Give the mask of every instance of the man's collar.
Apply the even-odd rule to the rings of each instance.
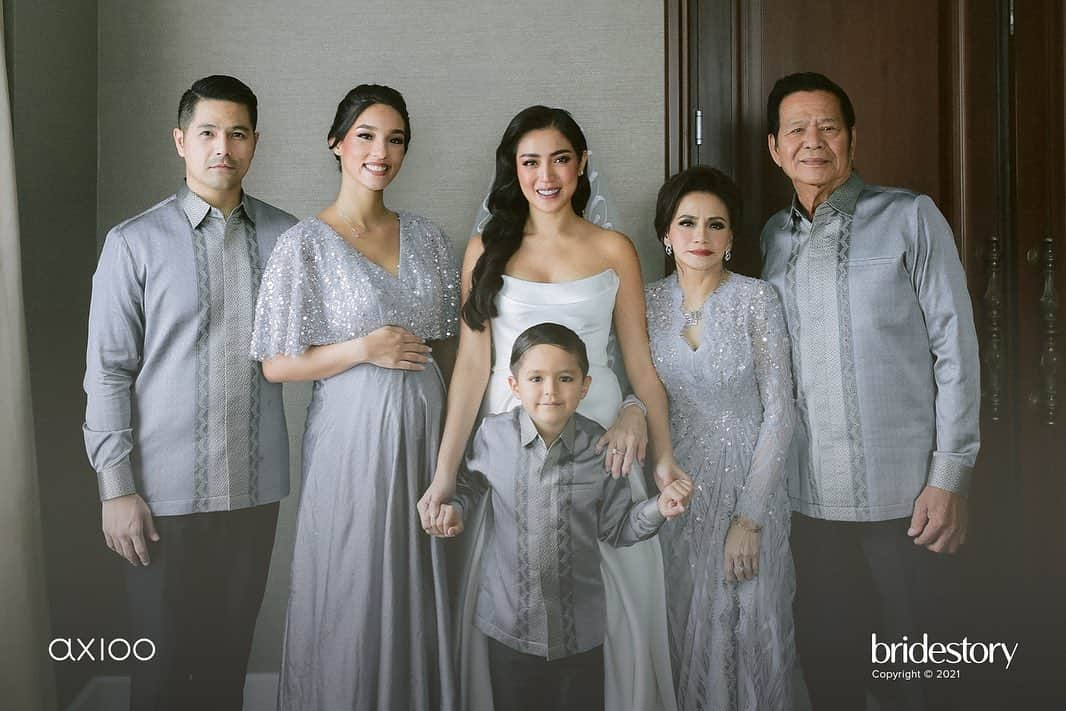
[[[183,183],[177,193],[178,201],[191,225],[195,229],[200,225],[213,207],[197,194],[188,188],[187,184]],[[248,207],[247,195],[242,190],[241,200],[233,212],[239,211],[254,225],[255,221]]]
[[[540,435],[535,425],[525,409],[519,406],[519,419],[521,444],[525,447],[533,443]],[[572,414],[560,434],[560,438],[569,451],[573,452],[574,445],[576,434],[576,425],[575,418]],[[546,447],[550,444],[545,442]]]
[[[850,216],[854,215],[856,204],[860,194],[865,185],[864,181],[853,171],[848,179],[831,194],[826,202],[837,211]]]
[[[847,180],[832,192],[825,203],[835,210],[846,215],[853,216],[858,199],[865,185],[864,181],[853,171]],[[795,219],[796,217],[809,219],[796,194],[794,193],[789,213],[789,219]]]

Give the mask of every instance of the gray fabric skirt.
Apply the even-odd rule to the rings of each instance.
[[[437,455],[444,402],[443,382],[435,364],[418,373],[361,364],[343,373],[315,383],[303,443],[303,473],[279,693],[280,710],[453,711],[456,707],[444,555],[441,542],[426,535],[420,526],[415,504],[429,483]]]

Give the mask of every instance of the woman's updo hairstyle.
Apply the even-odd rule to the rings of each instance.
[[[404,150],[408,149],[411,139],[410,120],[405,100],[400,92],[388,86],[375,84],[361,84],[350,90],[338,105],[332,125],[327,135],[328,147],[332,149],[343,140],[359,116],[368,108],[376,104],[383,104],[394,108],[402,117],[404,125]],[[341,157],[334,155],[339,167]]]
[[[569,141],[579,161],[587,151],[587,141],[581,129],[571,115],[564,109],[535,105],[522,110],[511,121],[505,130],[496,151],[496,171],[487,202],[490,217],[482,233],[483,252],[473,270],[470,294],[462,310],[463,320],[474,330],[483,330],[486,322],[498,315],[494,300],[502,285],[502,276],[507,263],[520,247],[529,211],[529,204],[522,192],[517,173],[517,150],[519,141],[531,131],[552,128],[557,130]],[[581,217],[591,194],[591,186],[587,173],[578,176],[578,184],[570,202],[574,212]]]
[[[739,231],[742,205],[739,189],[733,180],[720,170],[704,165],[694,165],[668,178],[658,192],[654,221],[655,235],[661,246],[675,217],[680,203],[686,195],[696,192],[709,193],[719,198],[728,210],[729,225],[735,238]],[[669,262],[675,261],[671,255]]]

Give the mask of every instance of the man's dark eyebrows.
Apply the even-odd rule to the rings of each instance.
[[[251,133],[253,131],[251,127],[241,124],[231,126],[226,129],[228,131],[237,131],[237,130]],[[203,123],[196,126],[197,129],[217,129],[221,128],[217,124],[209,123]]]

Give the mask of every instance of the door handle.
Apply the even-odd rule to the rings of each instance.
[[[987,342],[983,355],[987,376],[985,380],[985,395],[990,407],[990,418],[993,423],[999,423],[1002,394],[1003,341],[1002,316],[1002,255],[1000,238],[996,235],[991,235],[988,241],[988,274],[987,283],[983,299],[987,329]]]
[[[1043,278],[1043,288],[1040,300],[1040,311],[1043,324],[1043,340],[1040,358],[1040,368],[1043,381],[1043,396],[1046,424],[1052,425],[1056,424],[1057,406],[1057,372],[1058,366],[1057,343],[1057,321],[1056,260],[1054,250],[1054,240],[1050,235],[1042,240],[1041,249]]]

